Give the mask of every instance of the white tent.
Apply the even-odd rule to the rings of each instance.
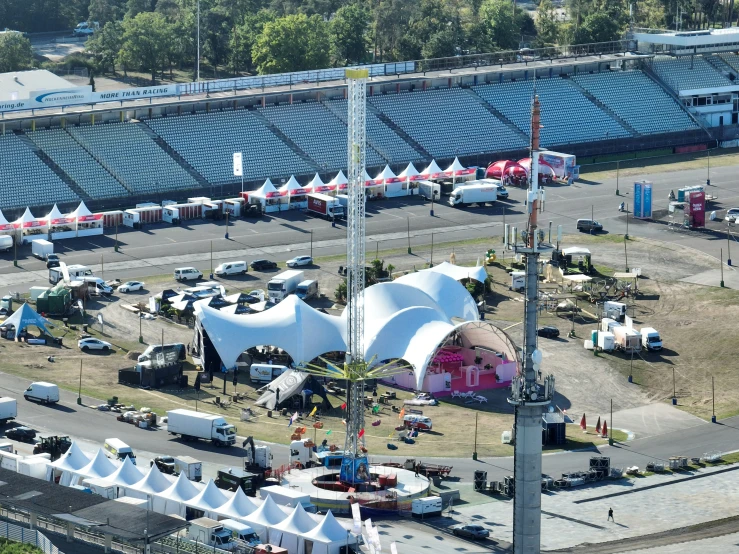
[[[33,215],[28,207],[27,207],[23,215],[13,223],[13,224],[22,230],[22,242],[29,242],[35,238],[39,238],[37,233],[32,233],[31,230],[41,230],[43,234],[48,228],[48,220],[44,218],[38,219]]]
[[[393,283],[399,283],[409,285],[423,291],[435,301],[449,318],[455,318],[470,321],[479,319],[479,314],[475,301],[463,285],[450,276],[428,270],[413,272],[396,279]]]
[[[56,204],[54,204],[52,209],[46,217],[50,224],[50,225],[54,225],[57,220],[67,220],[64,216],[59,210]]]
[[[303,547],[300,551],[304,552],[308,550],[304,547],[308,543],[312,544],[311,554],[338,554],[345,545],[356,543],[356,537],[343,527],[339,523],[335,518],[330,510],[329,510],[323,520],[313,529],[303,535],[301,543]]]
[[[253,513],[258,507],[253,501],[249,499],[241,488],[237,488],[237,490],[229,500],[215,511],[215,515],[219,518],[224,519],[241,519]]]
[[[139,482],[144,478],[144,474],[133,463],[129,457],[126,457],[120,467],[116,471],[105,479],[120,487],[127,487]]]
[[[0,231],[9,231],[13,229],[13,225],[7,221],[7,220],[4,216],[1,210],[0,211]]]
[[[143,499],[147,499],[169,488],[172,483],[166,476],[162,474],[155,464],[150,467],[148,472],[144,478],[136,484],[126,487],[126,496]]]
[[[369,175],[365,169],[363,173],[363,178],[364,186],[368,187],[381,186],[374,182],[374,181]]]
[[[81,469],[89,464],[91,460],[89,456],[81,451],[76,442],[72,442],[68,451],[57,460],[49,464],[49,471],[46,476],[51,481],[54,471],[61,472],[60,484],[65,486],[69,485],[74,475]]]
[[[291,196],[296,194],[300,195],[305,194],[305,190],[299,183],[293,174],[290,178],[278,191],[281,195],[287,195]]]
[[[416,180],[420,178],[420,174],[415,167],[413,163],[409,163],[405,170],[398,175],[398,178],[407,182],[410,181]]]
[[[267,542],[269,529],[287,518],[287,514],[281,510],[269,494],[262,504],[253,512],[241,520],[251,526],[263,542]]]
[[[108,478],[119,469],[119,466],[113,463],[106,455],[102,448],[100,448],[93,459],[84,467],[77,471],[75,473],[84,478],[104,479],[109,480]]]
[[[346,189],[348,181],[345,175],[341,169],[338,174],[327,184],[333,190]]]
[[[428,271],[440,273],[449,276],[458,281],[469,278],[484,283],[488,275],[484,266],[468,267],[454,265],[448,262],[444,262],[428,269]]]
[[[277,211],[280,209],[279,205],[281,201],[280,194],[273,184],[270,179],[267,179],[261,187],[255,191],[248,193],[249,204],[261,204],[265,212],[272,212]]]
[[[460,174],[467,169],[462,165],[456,156],[453,163],[444,171],[451,176]]]
[[[276,391],[279,391],[280,398],[283,402],[302,391],[304,385],[310,375],[306,372],[291,369],[286,371],[273,380],[255,403],[258,406],[264,407],[269,410],[275,410],[277,402]]]
[[[306,363],[328,352],[345,350],[345,325],[342,319],[318,311],[308,305],[294,295],[290,295],[276,306],[262,313],[239,315],[227,314],[206,306],[195,304],[195,311],[201,323],[217,350],[226,368],[234,367],[237,359],[242,352],[254,346],[267,345],[279,347],[286,351],[296,363]]]
[[[384,185],[384,192],[385,196],[390,197],[404,196],[408,194],[408,188],[404,186],[404,180],[395,175],[387,164],[382,171],[377,176],[374,180],[375,183]]]
[[[154,496],[153,501],[153,511],[167,515],[176,515],[180,517],[185,517],[186,509],[185,503],[198,496],[202,491],[188,479],[184,473],[180,473],[177,479],[171,486]]]
[[[317,526],[317,522],[312,519],[305,511],[302,505],[298,503],[290,514],[286,519],[272,527],[269,531],[269,543],[287,549],[288,552],[298,552],[298,546],[300,541],[300,537]]]
[[[421,176],[426,179],[434,179],[438,178],[443,177],[443,172],[434,159],[430,164],[422,171],[420,173]]]
[[[316,173],[313,179],[308,184],[305,188],[312,192],[321,192],[329,189],[324,182],[323,182],[318,173]]]
[[[217,487],[212,479],[210,479],[204,489],[196,496],[184,502],[185,506],[193,509],[202,511],[204,516],[211,518],[217,517],[215,511],[226,503],[231,498],[221,489]]]
[[[87,236],[103,234],[103,215],[99,213],[94,215],[87,207],[82,200],[76,210],[67,216],[76,220],[76,232],[77,236]]]

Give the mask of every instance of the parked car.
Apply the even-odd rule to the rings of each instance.
[[[16,440],[22,442],[31,442],[35,439],[36,435],[36,431],[28,427],[20,426],[9,429],[5,432],[5,436],[9,439]]]
[[[737,218],[739,218],[739,208],[731,208],[726,211],[726,213],[724,219],[727,221],[732,222],[736,222]]]
[[[118,287],[118,291],[125,293],[137,291],[143,289],[145,283],[137,281],[129,281],[124,283]]]
[[[155,463],[157,467],[162,473],[169,474],[174,474],[175,470],[175,459],[171,456],[160,456],[153,458],[155,459],[149,463],[152,467]]]
[[[91,338],[83,338],[78,341],[78,347],[83,351],[94,350],[98,350],[107,351],[112,349],[112,344],[95,338],[89,337]]]
[[[585,232],[590,232],[594,233],[603,231],[603,226],[598,222],[594,220],[588,219],[578,219],[576,225],[578,231]]]
[[[551,338],[555,338],[559,337],[560,333],[558,328],[553,326],[546,326],[539,328],[537,333],[539,337]]]
[[[272,269],[277,269],[277,263],[269,260],[263,259],[258,259],[260,260],[255,260],[251,262],[250,266],[252,270],[261,271]]]
[[[470,524],[457,524],[452,527],[452,533],[456,536],[474,539],[485,539],[489,537],[489,531],[480,525]]]
[[[60,260],[58,255],[53,253],[47,255],[47,259],[46,266],[49,269],[53,268],[61,266],[60,265]]]
[[[287,261],[286,264],[289,267],[295,267],[313,265],[313,260],[311,256],[299,256]]]

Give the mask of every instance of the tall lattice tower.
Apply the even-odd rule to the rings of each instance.
[[[525,258],[525,279],[523,365],[521,372],[513,379],[511,393],[508,401],[515,406],[514,440],[514,503],[513,536],[514,554],[540,554],[541,517],[542,413],[553,397],[555,383],[552,374],[542,380],[540,366],[543,357],[537,346],[538,265],[540,253],[553,250],[552,245],[544,243],[544,232],[538,229],[537,217],[544,204],[544,191],[538,186],[539,160],[540,108],[538,96],[534,96],[532,103],[531,132],[531,163],[527,196],[528,225],[519,237],[513,237],[513,248]]]
[[[365,186],[364,182],[366,130],[366,92],[368,73],[367,69],[346,69],[348,88],[348,176],[347,253],[347,337],[346,370],[350,376],[347,394],[347,433],[345,443],[345,462],[342,466],[342,480],[354,483],[363,459],[365,470],[369,469],[365,455],[362,451],[365,443],[364,434],[364,378],[366,374],[363,339],[364,321],[363,299],[365,286]]]

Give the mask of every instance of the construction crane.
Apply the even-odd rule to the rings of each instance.
[[[514,502],[513,535],[514,554],[539,554],[541,539],[541,485],[542,447],[541,424],[542,412],[551,401],[554,393],[554,378],[551,374],[542,379],[540,366],[543,354],[537,349],[537,325],[539,296],[538,265],[540,254],[554,249],[553,245],[544,243],[544,231],[538,229],[537,218],[538,212],[543,210],[545,195],[538,183],[540,120],[540,106],[537,95],[532,100],[531,125],[531,165],[526,203],[528,215],[527,228],[521,232],[521,237],[513,237],[513,248],[525,258],[524,336],[522,369],[512,380],[511,395],[508,400],[515,408],[514,437]]]

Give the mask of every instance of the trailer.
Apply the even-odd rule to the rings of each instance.
[[[32,252],[33,256],[37,258],[46,261],[49,255],[54,253],[54,244],[44,239],[35,239],[31,242],[32,248]]]
[[[343,207],[337,198],[325,194],[317,193],[310,193],[306,195],[307,199],[307,210],[314,214],[329,220],[334,219],[340,219],[345,217],[345,212]]]
[[[184,409],[176,409],[167,411],[169,433],[180,435],[185,440],[195,440],[199,439],[210,440],[217,446],[235,444],[236,430],[235,426],[228,424],[223,417]]]
[[[449,205],[456,207],[460,207],[471,204],[483,205],[486,203],[494,203],[497,199],[497,185],[489,184],[466,184],[453,190],[449,198]]]
[[[0,424],[5,425],[9,420],[14,420],[17,416],[17,402],[15,398],[7,397],[2,397],[0,400]]]
[[[391,462],[386,462],[379,465],[387,467],[392,467],[415,472],[417,468],[419,475],[423,475],[428,478],[438,477],[443,479],[449,476],[454,466],[448,466],[426,463],[422,461],[416,462],[416,459],[406,459],[405,463]]]
[[[123,225],[123,211],[119,210],[104,212],[101,214],[103,217],[103,228],[115,227]]]
[[[576,155],[560,153],[551,151],[541,151],[539,154],[539,159],[544,162],[552,168],[556,177],[560,180],[568,181],[570,178],[577,179],[579,176],[579,168],[576,164]]]
[[[172,204],[162,209],[162,220],[175,225],[183,221],[196,219],[202,217],[203,205],[196,203],[191,203],[187,204]]]
[[[623,326],[619,326],[612,329],[614,336],[615,343],[617,348],[627,353],[633,354],[641,351],[642,341],[641,333]]]

